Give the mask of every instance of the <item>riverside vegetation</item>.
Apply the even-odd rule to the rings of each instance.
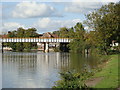
[[[78,23],[73,27],[69,29],[65,27],[64,28],[60,28],[60,31],[55,31],[54,33],[58,34],[61,37],[68,37],[66,38],[74,37],[75,39],[68,45],[70,49],[71,52],[79,53],[84,54],[84,50],[86,49],[89,50],[89,54],[92,55],[98,55],[102,58],[101,59],[98,63],[99,68],[98,68],[94,70],[94,69],[90,72],[83,70],[84,71],[80,73],[74,72],[69,72],[71,71],[60,73],[61,77],[61,80],[57,81],[53,87],[54,88],[62,88],[66,89],[66,90],[70,88],[80,89],[101,88],[107,88],[111,89],[118,88],[120,87],[120,81],[118,78],[118,54],[114,55],[110,55],[112,54],[119,53],[120,51],[120,44],[119,44],[119,46],[112,47],[114,48],[112,51],[110,45],[113,39],[114,40],[117,42],[120,43],[120,9],[120,2],[117,3],[110,3],[107,5],[102,6],[101,8],[87,15],[86,14],[87,19],[85,22],[86,26],[87,25],[94,30],[87,33],[84,29],[83,25],[80,23]],[[101,78],[101,80],[96,82],[91,82],[95,84],[93,85],[87,85],[87,80],[89,84],[90,83],[89,79],[95,80],[95,78]]]
[[[16,30],[10,31],[9,31],[7,35],[7,37],[12,38],[17,38],[15,37],[21,38],[25,38],[30,37],[30,38],[34,37],[38,37],[38,33],[35,31],[38,31],[34,28],[31,28],[25,29],[21,27]],[[18,43],[5,43],[2,45],[10,47],[14,50],[12,51],[30,51],[32,49],[36,49],[37,47],[37,43],[33,43],[25,42],[27,43],[22,43],[16,42]]]
[[[117,43],[120,43],[120,1],[115,3],[109,3],[108,5],[104,5],[100,8],[94,11],[87,15],[86,16],[87,19],[85,20],[83,24],[79,22],[73,27],[69,28],[64,27],[60,28],[60,30],[52,32],[60,37],[67,38],[73,38],[73,41],[68,44],[68,47],[71,53],[77,53],[84,54],[86,49],[88,54],[88,51],[90,55],[98,55],[101,57],[101,61],[97,62],[102,66],[103,65],[104,66],[103,62],[106,62],[105,67],[101,67],[90,72],[83,70],[84,71],[80,73],[74,72],[69,71],[64,73],[60,73],[60,74],[62,78],[59,82],[58,80],[56,84],[53,88],[87,88],[85,89],[89,88],[85,83],[86,80],[91,77],[104,77],[102,81],[95,86],[95,88],[101,87],[110,88],[116,88],[120,85],[117,84],[118,80],[118,65],[117,67],[118,62],[117,55],[107,56],[114,53],[115,54],[116,52],[116,54],[120,52],[120,45],[112,47],[113,48],[112,50],[110,45],[114,39]],[[17,28],[19,29],[8,33],[8,37],[37,37],[36,29],[35,28],[31,28],[26,30],[22,28]],[[37,47],[36,43],[17,43],[13,44],[9,43],[4,43],[4,45],[11,46],[14,51],[18,51],[29,50],[33,48],[33,46]],[[84,29],[84,25],[89,27],[89,30],[91,31],[87,31]],[[59,51],[57,48],[56,51]],[[109,58],[107,57],[111,57],[111,59]],[[108,64],[107,62],[108,60]]]
[[[120,2],[116,3],[110,3],[107,5],[102,6],[101,8],[87,15],[86,16],[87,19],[85,20],[83,24],[79,22],[74,26],[70,28],[63,27],[59,29],[61,30],[56,31],[52,32],[57,35],[59,36],[57,37],[66,38],[71,38],[74,40],[68,44],[68,47],[70,51],[71,52],[84,54],[85,48],[88,52],[88,49],[91,53],[98,52],[101,54],[103,54],[107,55],[110,53],[111,49],[110,43],[111,44],[113,40],[119,43],[120,43],[120,13],[119,15],[120,9]],[[16,30],[12,30],[14,31],[8,33],[7,36],[10,37],[38,37],[38,33],[35,31],[38,31],[34,28],[23,29],[22,27]],[[9,43],[4,43],[5,46],[10,46],[15,51],[24,51],[24,49],[29,50],[33,48],[37,48],[37,44],[35,43],[13,43],[15,44]],[[120,45],[117,47],[113,47],[116,51],[120,51]],[[84,26],[88,26],[90,31],[86,31],[84,28]]]
[[[61,80],[60,80],[56,82],[55,81],[55,86],[52,87],[55,88],[63,88],[67,90],[68,89],[74,88],[77,89],[86,89],[88,90],[94,88],[92,89],[96,88],[94,89],[98,88],[102,88],[106,89],[104,88],[114,89],[119,87],[120,85],[119,86],[120,80],[117,78],[119,78],[118,75],[119,75],[118,70],[118,55],[112,55],[108,56],[106,58],[106,56],[102,58],[100,62],[105,62],[100,65],[99,63],[99,68],[95,69],[93,69],[89,72],[86,70],[84,70],[80,73],[74,71],[70,72],[71,71],[60,73],[61,77]],[[102,80],[97,80],[100,79]]]

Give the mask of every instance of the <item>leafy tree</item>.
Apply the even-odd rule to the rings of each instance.
[[[60,31],[60,35],[59,36],[63,38],[68,38],[69,36],[68,32],[69,32],[68,28],[64,27],[60,28],[60,29],[59,33]]]
[[[31,28],[25,29],[21,27],[16,30],[10,32],[9,30],[8,35],[8,37],[14,38],[15,37],[21,38],[28,37],[38,37],[38,34],[35,32],[38,31],[34,28]],[[37,47],[37,43],[25,43],[19,42],[21,43],[18,42],[16,43],[7,43],[6,45],[11,47],[13,50],[14,51],[23,51],[24,49],[29,50],[33,48]]]
[[[58,35],[56,36],[60,37],[60,31],[54,31],[53,34]]]
[[[85,31],[83,25],[80,23],[78,23],[72,28],[74,32],[73,35],[74,36],[73,39],[74,37],[73,41],[71,41],[69,45],[71,52],[79,53],[77,52],[82,53],[84,53],[85,45],[85,41],[84,37]]]
[[[82,23],[77,23],[74,27],[75,34],[75,38],[83,39],[84,37],[84,35],[85,31],[83,26]]]
[[[16,33],[16,37],[25,37],[25,29],[24,29],[21,27],[17,29]]]
[[[72,26],[69,30],[69,34],[68,32],[69,36],[69,38],[75,38],[75,34],[74,29]]]
[[[102,6],[101,8],[91,13],[86,16],[87,18],[86,22],[85,23],[96,32],[97,36],[96,40],[97,42],[95,43],[98,43],[98,47],[106,53],[104,54],[108,54],[108,49],[111,47],[109,47],[111,42],[113,41],[111,40],[115,40],[120,43],[120,12],[119,14],[120,10],[120,2],[116,3],[117,4],[113,3],[110,3],[107,5]]]
[[[18,42],[14,45],[16,45],[16,51],[23,51],[24,49],[23,43],[19,42]]]
[[[16,34],[16,30],[12,31],[13,32],[10,31],[9,30],[7,36],[11,38],[18,36]],[[16,51],[16,43],[4,43],[4,45],[11,47],[12,47],[13,51]]]
[[[75,39],[71,42],[70,43],[69,45],[70,49],[71,52],[79,53],[83,53],[84,48],[84,44],[83,40],[79,39]]]
[[[64,38],[73,38],[72,43],[71,41],[69,45],[67,45],[67,48],[68,46],[71,52],[76,52],[77,53],[78,52],[83,53],[83,52],[85,48],[85,39],[84,34],[85,36],[85,31],[83,26],[82,23],[78,23],[73,27],[69,28],[63,27],[59,29],[61,30],[57,31],[54,31],[53,33],[58,35],[59,37]]]

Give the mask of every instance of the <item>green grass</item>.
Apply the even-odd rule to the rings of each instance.
[[[102,68],[102,71],[96,73],[93,77],[102,77],[104,78],[93,87],[94,88],[117,88],[118,86],[118,55],[111,55],[110,58],[111,56],[111,60],[109,60],[107,64]]]
[[[89,87],[92,88],[98,89],[99,88],[117,88],[119,87],[118,82],[118,55],[112,55],[108,56],[108,58],[109,60],[106,62],[103,61],[105,60],[100,59],[105,63],[101,63],[100,67],[102,64],[103,66],[102,65],[102,70],[100,69],[102,71],[98,71],[100,70],[93,72],[95,73],[91,73],[86,71],[82,72],[84,73],[80,72],[82,73],[71,72],[61,73],[61,75],[62,79],[56,82],[56,84],[53,88],[89,88]],[[86,86],[84,81],[88,80],[86,79],[91,79],[93,78],[95,79],[92,79],[96,81],[94,83],[93,81],[88,83],[91,84],[95,84],[95,86],[91,86],[91,87],[88,85],[88,87],[87,86]],[[100,78],[102,77],[102,80],[100,81],[97,79]],[[104,59],[106,59],[106,56],[101,57]],[[103,89],[105,90],[107,89]],[[112,89],[108,89],[110,90]]]

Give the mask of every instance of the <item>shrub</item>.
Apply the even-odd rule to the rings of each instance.
[[[60,72],[61,78],[62,79],[58,81],[54,84],[56,85],[52,87],[54,88],[58,88],[71,89],[71,88],[78,89],[89,89],[89,87],[87,87],[86,83],[85,85],[85,80],[89,77],[93,75],[93,73],[91,72],[84,71],[81,73],[68,72],[70,71],[67,72],[63,73],[65,72],[61,73]]]

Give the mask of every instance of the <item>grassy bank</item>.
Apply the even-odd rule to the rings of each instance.
[[[85,70],[86,71],[80,72],[82,73],[70,72],[60,73],[61,77],[61,80],[57,81],[54,87],[52,88],[62,88],[66,89],[71,88],[75,88],[80,89],[85,88],[89,89],[90,88],[96,88],[94,89],[101,88],[117,88],[119,87],[118,80],[118,55],[110,55],[109,57],[108,55],[106,59],[106,56],[101,57],[101,59],[103,63],[98,64],[101,66],[97,69],[96,68],[94,72],[94,69],[93,72],[89,72]]]
[[[99,80],[94,83],[97,83],[92,86],[94,88],[118,88],[119,87],[118,82],[118,57],[120,56],[116,55],[111,55],[110,58],[111,56],[111,60],[110,60],[104,64],[106,66],[103,66],[102,70],[99,72],[95,73],[95,75],[91,78],[97,79]]]

